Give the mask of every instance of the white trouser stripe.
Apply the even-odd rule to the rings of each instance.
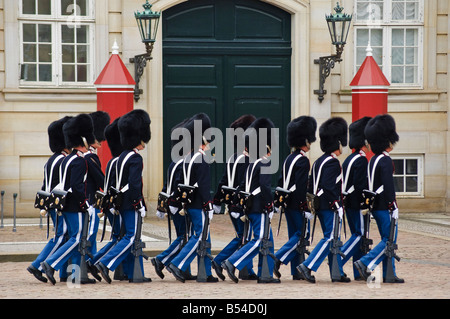
[[[313,266],[317,260],[322,254],[325,249],[328,245],[329,242],[333,239],[334,227],[335,224],[334,219],[336,218],[336,214],[334,214],[333,219],[333,228],[331,232],[330,237],[324,242],[319,251],[307,267],[312,270]]]
[[[261,217],[261,222],[259,238],[258,239],[250,249],[240,258],[235,262],[234,266],[236,267],[250,254],[256,249],[259,248],[260,242],[264,235],[265,221],[263,214],[261,214],[262,218]]]
[[[201,211],[202,217],[202,228],[198,238],[197,241],[193,247],[181,262],[178,267],[180,269],[182,269],[184,265],[184,264],[194,252],[196,252],[199,242],[200,242],[203,231],[203,230],[205,223],[205,216],[203,212],[204,211]]]
[[[82,218],[82,213],[79,212],[78,215],[78,221],[79,227],[75,242],[74,243],[70,248],[65,251],[52,265],[49,265],[53,268],[55,268],[58,263],[68,254],[80,243],[80,239],[82,232],[82,225],[83,227]]]
[[[134,230],[134,234],[130,239],[130,241],[118,255],[112,259],[110,263],[105,267],[110,268],[111,268],[115,261],[128,250],[128,249],[134,242],[136,234],[137,229],[137,225],[138,217],[136,210],[135,213],[135,221]]]

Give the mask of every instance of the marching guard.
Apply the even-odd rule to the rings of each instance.
[[[285,212],[289,240],[279,249],[275,255],[277,259],[274,270],[275,274],[279,279],[280,275],[279,270],[281,263],[286,264],[291,263],[291,273],[294,280],[302,279],[298,272],[296,267],[305,260],[306,246],[309,246],[307,227],[308,221],[312,216],[308,209],[306,198],[308,179],[310,168],[310,162],[306,155],[310,148],[312,143],[316,141],[317,122],[314,118],[307,116],[301,116],[290,122],[287,127],[287,140],[289,147],[294,150],[286,159],[283,166],[282,173],[275,195],[275,206]]]
[[[175,197],[178,184],[181,180],[183,172],[183,165],[184,157],[188,154],[182,154],[180,150],[180,158],[176,162],[172,161],[169,165],[167,172],[167,179],[159,196],[156,215],[160,218],[164,218],[167,214],[169,231],[170,231],[170,220],[172,220],[175,228],[177,238],[172,242],[167,249],[150,260],[155,269],[156,274],[162,279],[165,277],[163,271],[171,262],[181,250],[187,242],[189,237],[190,223],[187,215],[182,216],[180,213],[182,206],[180,202]],[[190,270],[190,265],[183,274],[185,280],[195,280],[197,276],[192,276]],[[172,128],[172,132],[177,129],[182,129],[188,120],[184,120]],[[179,139],[172,139],[172,148],[183,140],[180,137]]]
[[[93,129],[93,123],[91,117],[86,114],[81,114],[65,122],[63,128],[63,132],[67,148],[73,148],[72,153],[65,157],[60,167],[60,183],[52,190],[53,200],[53,207],[63,216],[68,228],[68,241],[42,262],[41,265],[49,281],[55,286],[54,271],[60,271],[70,258],[72,263],[81,267],[81,254],[79,250],[82,239],[83,226],[87,217],[95,214],[95,209],[90,205],[86,195],[86,187],[87,165],[84,155],[88,150],[89,144],[93,144],[95,139]],[[83,284],[96,282],[94,279],[86,278],[81,278],[80,282]]]
[[[368,163],[366,155],[368,152],[368,147],[364,132],[366,126],[371,117],[364,117],[352,123],[349,127],[349,147],[354,152],[346,158],[342,165],[344,178],[342,190],[343,190],[345,212],[351,233],[350,237],[344,244],[341,249],[345,256],[342,260],[343,266],[353,256],[353,261],[357,261],[369,251],[370,242],[369,237],[370,213],[361,209],[361,204],[363,201],[363,190],[367,188],[367,167]],[[354,280],[361,280],[358,270],[353,266]]]
[[[99,194],[100,203],[98,203],[102,212],[111,225],[111,237],[109,242],[93,256],[93,258],[87,261],[89,272],[100,282],[102,277],[98,274],[98,270],[95,264],[113,248],[121,238],[122,234],[121,230],[123,225],[121,216],[118,210],[116,210],[113,204],[110,200],[111,193],[110,188],[115,185],[116,169],[116,165],[120,155],[124,151],[120,139],[120,134],[118,126],[119,117],[104,129],[104,134],[112,156],[111,160],[107,164],[105,172],[105,176],[104,185],[102,186],[103,194],[96,193]],[[128,270],[126,267],[126,261],[123,261],[121,265],[117,268],[113,279],[124,280],[128,280]],[[104,235],[106,226],[106,219],[103,231],[102,240]],[[117,271],[117,269],[122,271]]]
[[[43,275],[44,271],[41,264],[45,259],[56,251],[66,241],[67,226],[63,218],[58,216],[55,209],[50,209],[47,202],[50,198],[50,193],[59,182],[59,168],[63,160],[70,152],[65,143],[63,131],[63,126],[71,117],[67,116],[51,123],[48,128],[49,144],[51,150],[54,154],[48,160],[44,167],[44,178],[41,195],[37,194],[37,201],[39,202],[35,207],[40,209],[40,213],[42,217],[47,217],[47,228],[49,228],[49,217],[52,221],[55,229],[55,235],[46,245],[38,256],[27,269],[37,279],[42,282],[47,282],[47,278]],[[67,280],[67,267],[62,267],[59,273],[61,282]]]
[[[342,147],[347,145],[347,123],[343,118],[338,117],[329,119],[322,124],[319,130],[321,150],[325,153],[315,161],[312,168],[312,178],[310,181],[308,199],[310,208],[316,215],[313,219],[319,218],[323,232],[323,237],[314,248],[306,260],[297,267],[300,273],[308,282],[315,283],[315,277],[311,275],[311,271],[316,271],[327,256],[329,261],[330,273],[333,282],[348,282],[351,280],[343,273],[340,248],[341,244],[339,237],[341,224],[343,216],[343,206],[341,193],[342,179],[341,165],[337,158],[342,152]]]
[[[185,282],[186,279],[184,275],[188,267],[196,256],[198,257],[198,263],[197,282],[218,282],[217,278],[212,276],[211,269],[211,241],[209,229],[209,223],[213,216],[213,209],[210,194],[210,168],[205,159],[205,150],[207,150],[209,142],[204,135],[205,131],[211,127],[210,117],[203,113],[199,113],[194,116],[186,123],[185,128],[190,132],[191,153],[186,156],[182,164],[183,174],[182,180],[178,185],[177,193],[183,205],[183,213],[187,214],[192,224],[193,232],[189,239],[182,249],[166,268],[179,282]],[[195,127],[200,124],[201,128],[199,132],[196,132]],[[201,137],[197,136],[200,132]]]
[[[258,269],[258,283],[280,283],[279,279],[273,278],[273,271],[275,258],[274,253],[273,237],[270,222],[274,212],[273,205],[273,199],[271,189],[271,174],[267,173],[263,173],[263,169],[267,169],[270,164],[270,159],[272,144],[276,143],[271,138],[271,130],[275,126],[268,118],[259,118],[251,124],[246,135],[246,150],[249,151],[249,143],[252,137],[256,136],[257,152],[256,160],[248,166],[244,180],[239,187],[237,191],[239,200],[244,209],[246,217],[252,226],[253,238],[222,263],[222,267],[227,271],[229,277],[237,284],[239,280],[234,273],[236,268],[240,271],[250,263],[255,256],[259,253]],[[264,147],[264,149],[260,149],[260,145],[264,137],[267,143]],[[261,136],[265,129],[267,136]],[[251,152],[249,156],[254,156]]]
[[[103,141],[105,141],[105,136],[104,131],[106,126],[110,124],[110,117],[108,113],[102,111],[98,111],[90,114],[93,121],[94,129],[94,135],[95,139],[94,143],[89,145],[89,149],[84,156],[88,166],[87,185],[86,191],[89,202],[94,204],[95,200],[95,195],[97,191],[101,189],[104,185],[105,176],[101,168],[101,163],[97,153]],[[89,250],[90,254],[94,255],[97,251],[97,235],[100,219],[98,215],[101,211],[97,208],[95,208],[95,213],[91,218],[89,225],[88,239],[90,243]]]
[[[124,149],[116,163],[116,174],[114,183],[116,192],[114,202],[121,215],[125,234],[115,246],[94,265],[108,284],[112,282],[109,276],[109,271],[115,271],[118,266],[126,259],[130,262],[128,265],[128,276],[130,282],[150,282],[152,279],[144,277],[143,260],[142,245],[140,237],[142,229],[142,220],[145,216],[147,211],[143,195],[143,182],[142,178],[143,166],[143,159],[139,152],[144,149],[146,144],[150,141],[151,135],[150,127],[151,121],[147,111],[136,109],[122,116],[118,122],[118,126],[121,144]]]
[[[241,184],[245,177],[245,173],[249,163],[249,157],[247,151],[238,149],[239,143],[243,144],[244,140],[243,135],[236,135],[240,132],[233,131],[234,154],[227,161],[223,176],[218,185],[213,202],[213,207],[216,213],[220,213],[222,204],[224,204],[226,213],[228,212],[236,235],[222,250],[212,261],[212,265],[216,273],[220,279],[224,280],[225,276],[223,274],[221,264],[237,250],[246,243],[251,233],[249,225],[242,221],[243,213],[242,208],[239,208],[233,200],[237,187]],[[229,127],[234,130],[241,129],[243,133],[256,119],[254,116],[250,115],[244,115],[235,120]],[[253,262],[251,261],[239,274],[239,279],[250,280],[256,280],[257,277],[253,270]]]
[[[371,158],[368,167],[368,190],[364,192],[365,202],[372,214],[378,226],[381,238],[381,241],[366,255],[354,263],[363,278],[366,280],[371,276],[371,273],[380,262],[383,262],[383,282],[390,283],[405,283],[402,278],[397,277],[395,270],[395,260],[401,260],[395,253],[397,246],[397,226],[399,210],[396,201],[393,174],[393,162],[389,154],[393,149],[395,144],[399,141],[399,137],[396,131],[396,126],[394,118],[388,114],[383,114],[375,117],[369,121],[365,129],[365,135],[371,150],[376,155]]]

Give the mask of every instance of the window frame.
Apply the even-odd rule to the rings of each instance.
[[[77,15],[76,10],[73,10],[71,15],[61,15],[61,0],[52,0],[51,15],[27,14],[23,14],[23,1],[19,1],[18,8],[19,37],[20,41],[19,46],[19,87],[27,88],[32,87],[46,88],[53,87],[65,88],[84,87],[92,87],[95,80],[95,32],[96,27],[95,18],[95,4],[93,0],[86,0],[88,3],[88,8],[86,16]],[[52,82],[34,81],[26,81],[20,78],[20,70],[22,65],[25,64],[23,53],[24,49],[23,32],[23,24],[50,24],[52,31]],[[89,25],[88,37],[88,49],[87,51],[89,63],[87,63],[88,67],[87,82],[79,82],[63,81],[62,42],[62,24],[73,23],[74,28],[78,25]]]
[[[353,52],[353,73],[356,74],[358,70],[357,65],[357,30],[366,29],[381,29],[383,34],[382,47],[383,48],[382,55],[382,70],[388,80],[391,84],[392,89],[424,89],[424,4],[424,0],[418,0],[418,20],[392,20],[392,1],[383,1],[383,20],[358,20],[357,9],[358,0],[354,0],[354,18],[355,16],[353,35],[354,39]],[[417,69],[417,83],[392,83],[392,29],[417,29],[418,36]]]
[[[397,174],[396,175],[394,171],[393,177],[403,177],[404,181],[403,185],[405,191],[401,192],[396,192],[396,196],[399,198],[424,198],[424,154],[394,154],[396,155],[391,154],[391,158],[393,161],[398,160],[403,160],[404,164],[404,170],[403,174]],[[414,175],[406,175],[406,160],[417,160],[417,192],[406,192],[406,177],[411,176],[416,176]]]

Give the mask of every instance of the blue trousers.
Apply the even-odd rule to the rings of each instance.
[[[54,238],[50,239],[46,245],[36,259],[32,262],[32,266],[33,266],[43,272],[41,264],[47,257],[51,255],[60,247],[65,243],[67,230],[67,226],[63,217],[56,218],[56,213],[53,209],[47,212],[49,213],[52,220],[54,227],[58,230],[55,234]],[[62,267],[62,268],[59,274],[61,278],[67,278],[67,267]],[[58,220],[58,225],[56,225],[56,220]]]
[[[319,267],[326,257],[328,256],[329,262],[331,259],[332,255],[330,251],[332,241],[333,237],[334,227],[334,219],[337,215],[331,210],[319,210],[317,213],[322,229],[324,237],[320,240],[308,257],[302,264],[313,271],[317,271]],[[340,269],[341,275],[345,275],[342,269],[342,259],[340,255],[337,256],[338,264]],[[329,263],[330,271],[331,276],[331,262]]]
[[[105,255],[116,245],[119,240],[121,225],[122,224],[121,220],[121,216],[120,214],[115,216],[115,219],[113,215],[110,211],[106,211],[106,217],[109,221],[112,226],[112,233],[111,240],[101,249],[95,254],[93,254],[93,259],[91,260],[92,264],[95,264]],[[114,221],[114,226],[113,224]]]
[[[177,237],[165,251],[156,256],[164,265],[168,266],[179,252],[181,251],[184,242],[185,236],[187,231],[186,226],[185,216],[181,216],[178,212],[174,214],[171,214],[170,218],[172,219],[175,229],[176,235]]]
[[[138,218],[139,213],[134,210],[125,210],[120,212],[125,231],[124,237],[118,241],[116,245],[105,254],[98,262],[100,262],[104,265],[110,270],[113,271],[126,259],[127,261],[127,269],[133,269],[135,260],[133,255],[131,253],[136,235]],[[139,261],[142,272],[144,275],[143,267],[143,263],[142,256],[140,256]],[[128,265],[128,260],[130,262]],[[129,276],[130,280],[132,278]]]
[[[87,238],[91,245],[88,249],[91,254],[94,255],[97,253],[97,236],[99,225],[100,219],[98,216],[101,210],[95,209],[95,213],[89,223],[88,236]]]
[[[238,250],[242,244],[242,240],[244,235],[244,222],[239,218],[235,218],[231,217],[232,224],[235,230],[236,235],[222,250],[214,259],[220,266],[223,261],[229,258],[232,254]],[[246,266],[249,274],[254,274],[253,267],[253,260]],[[251,224],[248,236],[250,236],[251,232]]]
[[[78,250],[82,233],[83,222],[86,214],[81,212],[63,212],[63,217],[67,226],[68,234],[68,240],[51,255],[45,260],[53,269],[58,271],[62,269],[64,265],[66,265],[69,259],[71,259],[72,264],[80,265],[81,256]]]
[[[359,260],[363,255],[361,248],[361,239],[364,233],[364,227],[365,223],[364,220],[364,216],[359,209],[346,209],[346,215],[349,227],[351,232],[351,236],[347,242],[341,247],[341,251],[347,256],[341,260],[344,266],[349,259],[353,257],[353,261]],[[353,266],[354,279],[356,279],[360,277],[359,271]]]
[[[229,262],[240,271],[250,263],[255,256],[259,254],[258,265],[258,276],[261,276],[262,262],[263,259],[260,253],[260,245],[264,235],[265,221],[265,214],[258,212],[253,212],[247,215],[252,226],[253,234],[253,238],[228,258]],[[269,272],[272,277],[273,274],[274,262],[272,258],[268,255],[268,262]],[[269,226],[269,239],[273,246],[270,249],[271,253],[274,253],[273,242],[273,236],[271,228]]]
[[[187,209],[187,212],[192,223],[193,233],[186,244],[176,256],[172,261],[173,266],[174,265],[182,271],[186,271],[193,260],[198,255],[197,250],[202,234],[203,228],[205,224],[205,215],[201,209]],[[204,258],[205,262],[205,267],[206,275],[209,276],[211,275],[211,260],[208,258]],[[210,234],[208,230],[207,242],[211,242]],[[211,254],[211,250],[209,247],[207,250],[209,254]]]
[[[386,243],[389,239],[391,218],[390,214],[388,210],[380,210],[378,211],[373,211],[372,215],[376,221],[381,238],[381,240],[370,252],[360,259],[363,264],[368,267],[369,270],[373,271],[380,262],[383,262],[383,278],[386,274],[386,267],[388,262],[392,263],[395,275],[395,258],[391,257],[389,261],[385,253]],[[398,229],[396,224],[394,238],[394,242],[397,242],[397,235]]]
[[[289,240],[279,249],[275,255],[282,263],[286,265],[291,262],[291,275],[296,275],[297,271],[296,267],[300,264],[300,255],[296,249],[300,239],[302,235],[303,237],[302,231],[304,220],[302,212],[297,210],[287,209],[285,211],[288,233]]]

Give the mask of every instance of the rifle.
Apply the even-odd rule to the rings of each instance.
[[[88,276],[87,266],[86,261],[86,254],[89,258],[94,259],[88,248],[91,247],[91,242],[87,241],[87,236],[89,225],[90,220],[88,211],[85,209],[84,213],[85,217],[83,221],[82,231],[82,235],[80,241],[78,250],[81,256],[80,263],[80,283],[95,283],[95,280],[91,280]]]
[[[373,244],[373,240],[369,238],[370,226],[370,210],[368,210],[364,213],[364,210],[363,212],[364,232],[361,238],[361,244],[360,248],[363,254],[367,254],[371,250],[370,246]]]
[[[144,257],[147,261],[149,257],[145,254],[144,254],[143,250],[146,246],[144,242],[143,243],[141,239],[142,231],[142,223],[143,225],[142,217],[138,211],[137,214],[137,226],[135,239],[133,245],[131,252],[134,257],[134,263],[133,274],[129,281],[130,282],[137,283],[146,282],[144,276],[143,271],[141,267],[140,257]]]
[[[341,276],[340,269],[338,261],[338,255],[345,259],[345,255],[340,249],[343,245],[342,241],[339,239],[340,227],[340,219],[338,210],[334,211],[334,215],[333,238],[331,242],[330,253],[332,254],[331,267],[331,276],[332,280],[340,280]]]
[[[169,245],[171,245],[171,218],[170,214],[171,214],[168,202],[170,195],[166,193],[162,192],[160,192],[158,198],[158,204],[160,211],[164,211],[167,215],[168,221],[168,229],[169,241]]]
[[[387,265],[385,281],[387,283],[391,283],[395,282],[395,275],[393,267],[394,260],[392,259],[395,258],[399,263],[400,259],[400,257],[394,251],[398,249],[398,245],[395,242],[395,234],[397,223],[397,219],[392,218],[392,214],[391,216],[390,231],[388,240],[386,243],[385,253],[388,259],[387,261]]]
[[[305,260],[305,254],[308,255],[311,253],[305,248],[310,245],[309,241],[307,238],[307,232],[306,234],[308,220],[307,220],[305,212],[302,212],[303,218],[301,237],[299,239],[296,250],[299,254],[300,258],[299,259],[299,264],[303,263]]]
[[[261,273],[260,280],[264,281],[265,280],[269,280],[273,277],[270,275],[267,256],[269,256],[275,261],[277,260],[276,256],[269,249],[273,247],[273,243],[270,240],[270,223],[269,212],[265,211],[263,212],[264,218],[264,229],[263,238],[262,238],[259,251],[262,256],[262,260]]]
[[[207,251],[211,249],[211,243],[207,241],[208,239],[210,222],[209,215],[208,211],[202,210],[205,220],[203,227],[202,232],[197,251],[198,257],[198,265],[197,282],[207,282],[207,278],[205,266],[205,259],[207,256],[212,262],[213,258],[209,252]],[[211,206],[211,204],[208,205]]]

